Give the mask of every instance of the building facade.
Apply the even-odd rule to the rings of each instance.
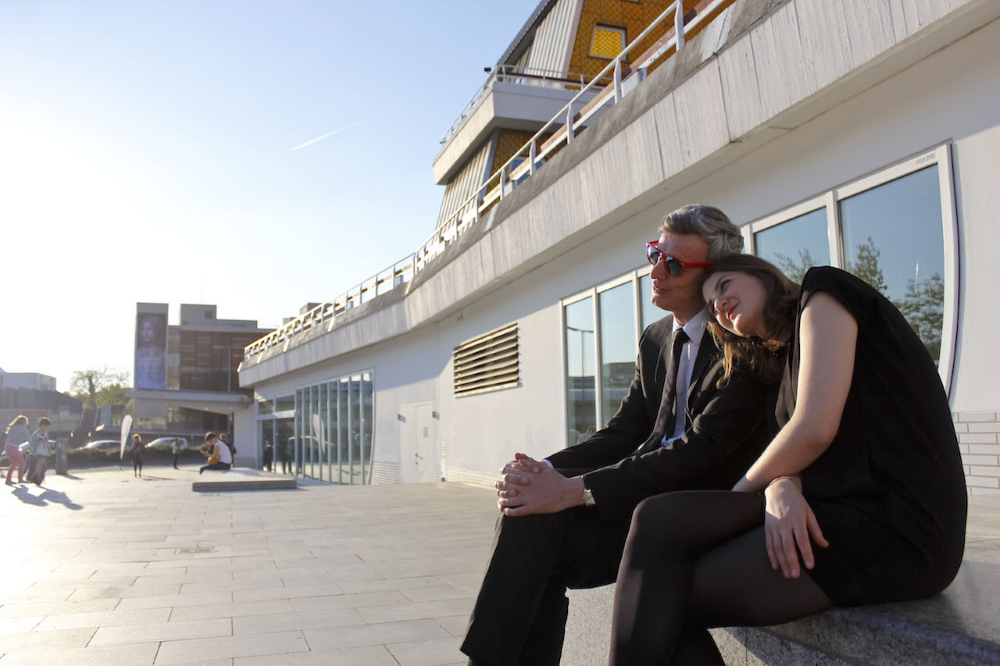
[[[326,479],[344,481],[343,457],[360,458],[362,483],[448,480],[489,483],[515,450],[541,457],[585,437],[611,418],[629,382],[640,332],[661,314],[648,305],[649,273],[643,250],[663,215],[689,202],[717,205],[742,227],[749,250],[777,263],[794,277],[813,264],[841,266],[875,285],[899,306],[935,358],[954,413],[970,493],[1000,492],[1000,389],[994,379],[1000,353],[990,341],[997,314],[983,303],[994,280],[989,267],[1000,246],[998,171],[1000,80],[1000,2],[967,0],[920,3],[901,0],[746,0],[688,3],[612,70],[569,84],[580,39],[601,47],[597,25],[622,27],[591,8],[646,4],[560,0],[540,4],[461,117],[445,136],[433,172],[446,191],[438,227],[427,242],[376,279],[312,309],[249,347],[239,380],[256,394],[254,409],[236,417],[254,423],[260,453],[280,414],[296,472],[323,479],[305,460],[326,463]],[[504,69],[543,51],[561,54],[562,82],[538,81],[525,69]],[[578,93],[577,107],[563,108]]]
[[[246,346],[272,330],[259,327],[255,320],[218,319],[216,305],[184,304],[180,305],[179,324],[168,324],[168,304],[138,303],[137,308],[135,387],[128,395],[133,398],[134,430],[151,437],[166,435],[186,436],[197,442],[207,431],[234,432],[233,413],[252,404],[252,392],[239,386],[238,370]],[[253,433],[235,433],[238,438],[247,441],[247,448],[252,449]]]

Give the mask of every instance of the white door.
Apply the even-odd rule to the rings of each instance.
[[[400,442],[400,480],[405,483],[437,482],[437,472],[436,421],[434,417],[434,403],[412,403],[399,405],[398,415]]]

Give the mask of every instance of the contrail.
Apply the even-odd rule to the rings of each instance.
[[[364,118],[351,124],[334,130],[330,132],[310,140],[291,149],[293,151],[295,151],[330,137],[364,122]]]

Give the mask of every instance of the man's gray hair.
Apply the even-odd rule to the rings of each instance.
[[[739,230],[720,209],[707,205],[691,204],[683,207],[665,216],[659,226],[659,232],[675,235],[697,235],[702,237],[708,245],[707,259],[712,262],[731,255],[742,253],[744,244],[743,236]]]

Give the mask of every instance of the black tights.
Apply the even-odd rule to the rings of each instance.
[[[660,664],[725,665],[707,628],[730,626],[765,626],[789,621],[832,607],[832,602],[804,571],[798,579],[785,579],[780,571],[772,570],[765,548],[762,499],[757,494],[716,491],[692,491],[666,494],[647,499],[636,508],[617,578],[611,645],[610,666],[648,666]]]

